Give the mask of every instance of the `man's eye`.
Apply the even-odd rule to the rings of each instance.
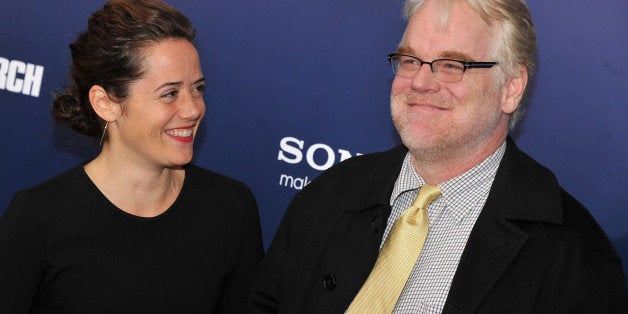
[[[464,68],[462,64],[458,62],[442,62],[444,63],[440,66],[443,68],[447,70],[461,71]]]
[[[413,65],[417,63],[417,60],[410,58],[403,58],[400,60],[403,65]]]

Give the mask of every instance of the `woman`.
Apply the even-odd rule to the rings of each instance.
[[[52,113],[56,120],[80,132],[101,139],[102,151],[96,158],[26,191],[18,192],[0,222],[0,313],[240,313],[251,280],[263,253],[256,202],[249,189],[240,182],[190,164],[193,152],[192,144],[205,111],[203,96],[204,80],[198,55],[193,42],[195,34],[188,19],[169,5],[155,0],[112,0],[90,17],[87,30],[72,44],[71,86],[55,98]]]

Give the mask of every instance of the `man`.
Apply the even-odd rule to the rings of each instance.
[[[391,93],[391,113],[404,145],[389,151],[352,158],[323,173],[294,198],[285,215],[260,269],[249,305],[250,312],[315,313],[442,313],[561,313],[565,312],[626,313],[626,299],[623,273],[620,260],[606,236],[585,208],[559,186],[553,174],[519,150],[508,136],[509,125],[513,126],[519,115],[519,106],[534,66],[536,39],[528,9],[521,0],[420,0],[406,2],[407,27],[397,52],[388,56],[396,74]],[[429,223],[426,239],[413,238],[400,250],[398,244],[406,211],[422,186],[437,190],[427,208]],[[421,253],[411,257],[410,269],[402,269],[400,256],[410,251]],[[403,272],[401,285],[391,278],[399,277],[393,270]]]

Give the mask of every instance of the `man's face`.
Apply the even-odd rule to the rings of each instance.
[[[487,69],[467,69],[460,81],[452,83],[437,81],[428,64],[424,64],[413,78],[395,77],[392,85],[391,100],[391,111],[394,123],[404,143],[417,159],[425,161],[433,160],[443,161],[479,153],[496,148],[503,140],[507,133],[508,114],[515,110],[505,100],[503,88],[496,85],[495,67]],[[494,39],[495,23],[490,27],[463,1],[455,2],[451,9],[449,20],[444,27],[435,25],[435,1],[428,0],[410,19],[399,52],[415,56],[424,61],[430,62],[436,59],[445,58],[467,61],[492,61],[491,50]]]

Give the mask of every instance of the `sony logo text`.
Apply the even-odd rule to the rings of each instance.
[[[17,60],[9,60],[0,56],[0,90],[6,90],[10,92],[19,93],[35,97],[39,97],[40,90],[43,77],[44,67],[40,65],[37,65]]]
[[[348,150],[342,149],[335,150],[328,145],[320,143],[313,144],[306,148],[304,141],[294,137],[285,137],[281,139],[279,144],[280,148],[277,159],[290,164],[297,164],[302,162],[304,157],[307,164],[312,168],[316,170],[323,171],[333,166],[336,162],[340,162],[353,156]],[[280,186],[288,187],[300,190],[307,185],[310,181],[309,177],[294,176],[281,173],[279,181]],[[322,157],[323,158],[315,158],[315,156]],[[355,156],[361,155],[359,152]]]

